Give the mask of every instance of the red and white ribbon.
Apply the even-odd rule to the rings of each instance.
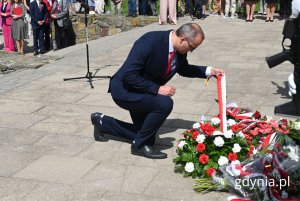
[[[217,78],[217,85],[218,99],[219,113],[219,117],[221,121],[220,124],[222,134],[227,132],[227,125],[226,108],[226,81],[225,74],[221,75],[218,75]]]
[[[208,82],[211,77],[215,77],[217,80],[217,84],[218,102],[219,111],[220,125],[221,131],[223,134],[227,132],[227,126],[226,107],[226,81],[225,74],[221,75],[222,74],[217,75],[212,75],[207,78],[205,86]]]

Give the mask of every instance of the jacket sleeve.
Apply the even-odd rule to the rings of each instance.
[[[183,56],[183,57],[181,62],[179,66],[178,65],[177,73],[182,76],[186,77],[195,78],[206,78],[206,72],[207,66],[201,66],[193,65],[189,64],[187,58],[186,60],[187,54],[181,56]]]
[[[31,19],[35,24],[38,24],[36,17],[35,19],[34,11],[35,13],[34,5],[35,1],[34,1],[30,3],[29,8]]]
[[[61,8],[61,12],[57,13],[57,19],[61,19],[66,17],[68,14],[68,9],[69,3],[68,5],[68,0],[61,0],[60,2]]]
[[[139,40],[135,42],[131,50],[125,63],[124,64],[125,71],[122,77],[122,81],[128,85],[128,86],[136,91],[138,91],[144,93],[152,94],[156,95],[158,92],[160,86],[158,84],[144,78],[143,76],[145,65],[147,60],[151,54],[151,44],[150,39],[144,36],[139,39]]]

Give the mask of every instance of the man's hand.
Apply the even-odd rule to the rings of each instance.
[[[211,71],[211,75],[219,75],[219,74],[223,75],[224,74],[224,70],[222,69],[212,68]]]
[[[173,86],[169,85],[163,85],[165,86],[160,86],[158,93],[158,94],[168,96],[173,96],[175,94],[176,90],[177,89]]]
[[[43,25],[44,21],[43,19],[42,21],[38,21],[38,25]]]
[[[57,14],[51,14],[51,18],[56,19],[57,19]]]
[[[296,85],[294,81],[294,75],[295,74],[291,73],[288,78],[289,90],[289,94],[290,96],[295,95],[297,91],[296,90]]]

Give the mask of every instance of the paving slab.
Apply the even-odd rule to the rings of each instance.
[[[218,114],[216,82],[212,79],[205,88],[204,79],[187,79],[176,75],[169,83],[177,87],[174,99],[174,110],[159,130],[156,146],[168,154],[168,158],[163,160],[153,160],[131,155],[129,141],[111,137],[108,142],[95,142],[93,138],[93,127],[90,122],[90,113],[98,111],[125,121],[131,122],[129,113],[115,105],[107,91],[109,79],[93,79],[94,90],[86,79],[63,82],[64,78],[85,76],[87,72],[85,43],[53,52],[49,51],[45,56],[60,58],[36,69],[21,70],[0,76],[0,200],[37,200],[72,201],[77,200],[94,201],[125,201],[129,200],[152,201],[161,201],[226,200],[227,193],[215,192],[202,195],[193,191],[194,180],[174,172],[173,159],[176,155],[176,146],[182,132],[190,127],[204,115],[208,118]],[[212,66],[225,69],[227,82],[227,96],[229,102],[236,102],[239,106],[250,108],[280,119],[272,113],[275,106],[292,100],[287,94],[287,78],[294,66],[287,62],[270,70],[265,61],[265,57],[281,52],[282,31],[284,22],[276,20],[272,23],[266,23],[262,20],[256,19],[250,24],[241,19],[228,20],[218,17],[209,17],[204,20],[194,20],[203,28],[206,38],[201,47],[187,55],[190,63]],[[148,31],[176,29],[181,25],[191,21],[190,16],[178,19],[178,26],[161,26],[156,23],[89,42],[90,70],[94,75],[113,75],[123,63],[136,39]],[[32,55],[24,55],[28,58]]]

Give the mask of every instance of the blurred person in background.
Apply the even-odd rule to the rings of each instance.
[[[4,1],[0,2],[0,17],[1,19],[0,24],[2,28],[4,41],[4,50],[7,52],[14,52],[15,48],[14,45],[14,41],[11,35],[11,28],[12,18],[10,14],[11,6],[12,6],[9,0],[2,0]]]
[[[76,36],[73,29],[72,25],[68,28],[64,28],[63,25],[63,20],[67,18],[69,18],[69,9],[68,11],[69,4],[68,0],[55,0],[52,7],[51,16],[54,22],[55,32],[55,41],[56,47],[57,49],[61,49],[76,44]]]
[[[160,0],[160,11],[159,24],[162,25],[167,25],[167,23],[171,24],[172,25],[176,25],[177,21],[176,10],[176,1],[178,0]]]
[[[275,7],[277,2],[277,0],[266,0],[267,4],[267,16],[265,21],[268,22],[273,22],[274,20]]]
[[[26,12],[27,10],[25,6],[22,2],[22,0],[14,0],[10,14],[12,17],[13,18],[11,28],[11,33],[12,37],[16,42],[18,53],[23,54],[24,54],[24,39],[25,39],[27,35],[25,27],[25,18]]]
[[[246,22],[253,22],[254,17],[254,13],[256,5],[256,1],[254,0],[245,0],[246,8],[246,13],[247,17],[246,18]]]

